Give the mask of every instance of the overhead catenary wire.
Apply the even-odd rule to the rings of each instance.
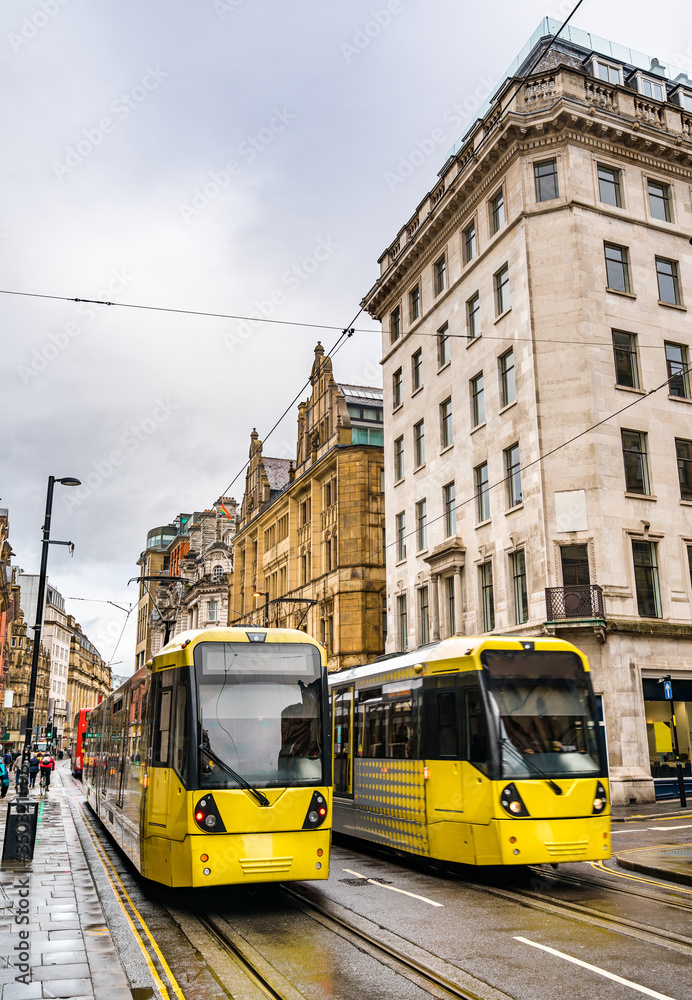
[[[682,368],[680,372],[676,372],[656,387],[576,434],[553,448],[519,467],[513,474],[517,472],[522,473],[533,466],[541,463],[550,457],[596,429],[652,396],[682,374],[689,374],[692,369],[692,362]],[[507,483],[512,475],[508,475],[456,503],[453,509],[455,514],[463,507],[477,500],[480,495],[485,494]],[[416,527],[384,545],[384,550],[396,545],[403,539],[407,539],[415,536],[417,531]],[[442,514],[426,521],[426,527],[446,518],[449,511],[444,511]]]

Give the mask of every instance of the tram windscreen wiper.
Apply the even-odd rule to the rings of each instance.
[[[531,758],[531,757],[520,752],[507,737],[501,737],[500,742],[501,746],[505,746],[531,771],[543,780],[549,785],[556,795],[562,795],[562,790],[559,785],[547,776],[542,770]]]
[[[262,806],[266,806],[270,805],[269,799],[258,789],[253,786],[244,778],[236,772],[219,757],[206,746],[200,745],[199,750],[205,754],[221,768],[225,771],[243,788],[253,794]]]

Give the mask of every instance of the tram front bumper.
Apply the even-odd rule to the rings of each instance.
[[[192,858],[192,885],[196,887],[214,885],[282,881],[327,879],[329,875],[329,856],[331,829],[321,828],[317,830],[272,833],[193,835],[187,838]]]
[[[518,865],[585,861],[606,859],[611,855],[610,815],[570,819],[556,819],[496,820],[496,827],[501,864]]]

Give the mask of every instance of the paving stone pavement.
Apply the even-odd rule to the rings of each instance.
[[[31,791],[32,798],[39,798],[38,826],[34,856],[30,863],[8,862],[0,863],[0,1000],[43,1000],[48,997],[69,1000],[132,1000],[133,996],[105,919],[69,807],[68,792],[58,768],[54,773],[50,791],[42,798],[37,789]],[[3,839],[9,796],[0,802],[0,835]]]

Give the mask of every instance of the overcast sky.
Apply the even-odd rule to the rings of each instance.
[[[274,326],[0,294],[2,424],[0,505],[10,508],[10,538],[19,567],[37,573],[47,476],[76,476],[85,483],[81,491],[57,486],[51,536],[75,542],[74,559],[58,545],[50,549],[49,580],[69,599],[68,607],[117,674],[130,674],[134,655],[135,613],[114,656],[125,614],[100,601],[135,602],[136,562],[150,528],[211,504],[244,467],[253,426],[262,438],[308,377],[317,339],[329,349],[377,277],[377,258],[431,187],[448,151],[546,12],[562,20],[573,3],[545,7],[542,0],[473,4],[452,0],[122,0],[5,0],[0,13],[3,81],[0,246],[3,290],[292,320],[334,326],[334,330]],[[639,0],[584,1],[573,24],[692,71],[692,17],[688,0],[671,0],[661,9]],[[380,384],[376,325],[361,315],[356,334],[334,359],[338,380]],[[267,443],[264,454],[293,457],[296,419],[294,410]],[[413,151],[423,148],[426,160],[404,180],[392,180]],[[230,492],[242,498],[242,474]]]

